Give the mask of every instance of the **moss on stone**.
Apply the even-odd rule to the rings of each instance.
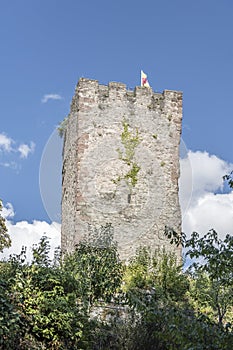
[[[59,124],[57,128],[58,133],[60,137],[63,137],[67,127],[68,123],[68,117],[65,117]]]
[[[139,135],[138,129],[136,129],[135,133],[132,133],[129,129],[130,125],[126,122],[125,118],[122,123],[123,129],[123,131],[121,135],[121,142],[124,148],[124,150],[123,151],[118,148],[117,151],[120,159],[127,164],[130,168],[128,172],[125,175],[119,176],[115,179],[112,179],[112,180],[114,184],[118,184],[121,180],[125,180],[129,188],[130,192],[132,192],[132,188],[135,187],[138,181],[138,173],[141,169],[139,165],[134,161],[135,151],[136,147],[140,144],[141,141]]]
[[[135,153],[135,149],[139,144],[140,142],[138,129],[136,129],[136,131],[135,135],[131,132],[129,130],[129,124],[124,120],[122,123],[123,127],[123,131],[121,135],[121,141],[124,147],[124,155],[121,159],[124,161],[129,165],[131,164],[133,158]]]
[[[129,187],[135,187],[136,183],[137,185],[138,179],[138,172],[139,172],[141,168],[135,163],[134,162],[130,170],[129,171],[124,177],[127,182]]]

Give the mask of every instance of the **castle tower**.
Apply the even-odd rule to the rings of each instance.
[[[162,93],[154,93],[151,88],[143,87],[136,87],[134,91],[128,91],[123,83],[110,82],[108,86],[99,85],[98,81],[81,78],[78,83],[71,105],[71,109],[64,137],[63,162],[62,207],[62,250],[70,252],[90,227],[97,228],[108,223],[112,224],[121,257],[126,258],[134,254],[137,247],[144,245],[154,248],[164,247],[169,250],[175,250],[180,257],[180,248],[172,247],[164,234],[165,224],[180,233],[181,227],[181,214],[178,196],[179,158],[179,148],[181,131],[182,111],[182,92],[166,90]]]

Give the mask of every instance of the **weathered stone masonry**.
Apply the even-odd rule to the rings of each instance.
[[[155,248],[163,246],[167,249],[174,249],[180,256],[180,248],[171,247],[164,235],[164,228],[166,224],[179,232],[181,228],[181,214],[178,196],[179,160],[179,150],[182,115],[182,92],[166,90],[162,93],[154,93],[151,88],[141,87],[136,87],[134,91],[127,91],[125,84],[112,82],[107,86],[99,85],[98,81],[81,78],[78,83],[71,105],[71,109],[64,137],[63,162],[62,211],[62,251],[72,251],[75,245],[88,230],[88,226],[99,227],[108,223],[112,223],[115,238],[118,242],[119,251],[122,258],[127,258],[133,254],[138,246],[145,245]]]

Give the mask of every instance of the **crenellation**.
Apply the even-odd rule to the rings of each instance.
[[[147,106],[151,104],[152,100],[153,92],[151,88],[144,87],[140,87],[138,85],[135,89],[135,98],[136,96],[135,102],[138,106],[142,106],[146,105]]]
[[[114,238],[117,240],[121,257],[128,259],[140,245],[149,245],[154,248],[163,245],[168,249],[172,249],[163,234],[165,226],[173,227],[176,231],[181,231],[181,217],[178,197],[179,153],[182,113],[182,92],[166,90],[162,93],[154,93],[151,88],[141,87],[136,87],[134,91],[127,90],[125,84],[111,81],[108,86],[99,84],[97,80],[81,78],[78,83],[72,100],[70,113],[64,139],[63,160],[62,232],[62,251],[71,251],[78,242],[88,230],[89,225],[100,227],[111,221],[114,231]],[[181,248],[174,248],[179,256]],[[130,148],[136,139],[135,148]]]
[[[99,85],[99,100],[101,101],[105,101],[109,96],[109,90],[108,86],[104,85]]]
[[[110,90],[111,90],[124,93],[125,95],[126,91],[126,84],[118,82],[109,82],[108,87],[110,92]]]

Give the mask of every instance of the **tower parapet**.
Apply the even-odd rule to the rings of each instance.
[[[165,224],[179,232],[181,228],[181,214],[178,196],[179,160],[179,150],[182,116],[182,92],[166,90],[162,93],[156,93],[149,87],[137,87],[132,91],[127,90],[126,85],[121,83],[111,82],[107,86],[99,84],[97,80],[81,78],[78,83],[72,100],[70,113],[64,139],[63,160],[62,215],[62,251],[72,251],[74,247],[87,231],[90,226],[97,228],[108,223],[112,224],[114,231],[114,237],[118,243],[119,251],[122,258],[129,258],[141,244],[155,248],[164,246],[167,250],[175,249],[180,256],[180,248],[171,247],[164,235]]]

